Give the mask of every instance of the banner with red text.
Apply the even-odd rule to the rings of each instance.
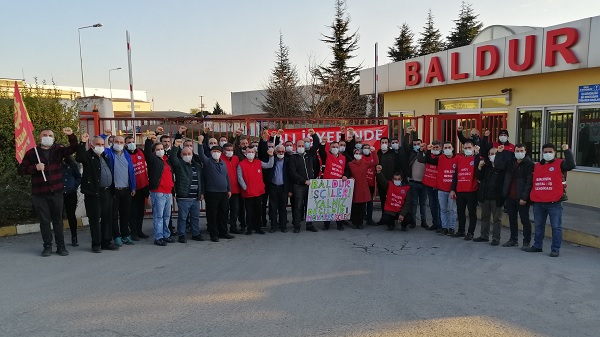
[[[15,146],[16,160],[21,163],[26,152],[30,149],[35,147],[36,143],[33,134],[34,129],[24,104],[16,81],[15,80],[14,97],[14,111],[15,133]]]

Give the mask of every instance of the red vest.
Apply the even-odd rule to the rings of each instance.
[[[130,154],[134,170],[135,179],[136,185],[136,190],[141,190],[149,185],[149,181],[146,160],[143,151],[138,149],[132,154]]]
[[[509,145],[505,145],[504,146],[504,150],[509,151],[514,153],[515,147],[515,145],[511,143],[507,144]],[[492,143],[493,147],[498,148],[500,145],[504,145],[503,144],[502,144],[498,142],[494,142]]]
[[[422,181],[423,184],[429,187],[436,188],[437,188],[438,165],[427,164],[429,163],[425,164],[425,172]],[[433,158],[436,156],[432,155],[430,156]]]
[[[468,157],[461,154],[456,157],[458,157],[457,166],[458,173],[457,178],[456,192],[472,192],[477,190],[478,186],[478,182],[476,178],[476,168],[474,163],[475,157],[471,156]]]
[[[169,163],[167,160],[167,155],[164,155],[162,158],[164,166],[161,179],[160,180],[157,189],[152,192],[162,193],[167,194],[171,194],[174,186],[173,174]]]
[[[238,181],[237,174],[237,168],[239,163],[239,159],[235,154],[229,159],[223,152],[220,159],[226,163],[228,173],[231,187],[231,194],[239,194],[241,191]]]
[[[437,188],[442,191],[450,192],[452,186],[452,182],[453,176],[457,165],[458,155],[450,158],[444,155],[440,155],[438,163]]]
[[[245,191],[243,189],[241,192],[243,198],[249,198],[261,196],[265,193],[265,187],[262,175],[262,163],[260,160],[256,159],[251,162],[245,159],[238,164],[241,169],[243,178],[246,184],[247,188]]]
[[[384,206],[384,211],[395,213],[399,213],[404,205],[405,201],[410,189],[410,186],[395,186],[393,181],[389,181],[388,189],[386,198],[386,202]]]
[[[375,168],[373,167],[367,169],[366,178],[369,187],[374,187],[375,185]],[[363,156],[362,160],[366,161],[368,163],[372,162],[373,160],[372,156],[368,157],[363,155]]]
[[[556,159],[551,163],[542,164],[538,162],[535,165],[533,175],[533,184],[530,196],[531,201],[536,202],[556,202],[560,200],[564,193],[563,180],[563,176],[561,168],[562,159]]]
[[[323,177],[323,179],[339,179],[343,176],[345,168],[346,162],[346,158],[343,154],[339,154],[338,157],[328,152],[327,155],[325,167]]]

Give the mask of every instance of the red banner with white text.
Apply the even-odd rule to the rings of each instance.
[[[350,128],[354,129],[355,136],[361,137],[363,144],[370,144],[368,145],[379,147],[379,140],[383,137],[388,137],[388,125],[373,125],[371,126],[348,126],[347,129]],[[326,128],[312,128],[322,141],[329,142],[341,140],[341,128],[330,127]],[[289,140],[295,143],[299,140],[309,137],[308,132],[309,128],[300,128],[296,129],[285,129],[282,137],[284,142]]]
[[[33,134],[34,129],[24,104],[16,81],[15,80],[14,97],[14,111],[15,133],[15,146],[16,160],[21,163],[26,152],[30,149],[35,147],[36,143]]]

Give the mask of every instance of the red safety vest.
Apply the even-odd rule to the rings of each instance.
[[[366,174],[366,178],[369,187],[374,187],[375,185],[375,168],[373,167],[369,168],[368,167]],[[362,160],[367,161],[365,162],[370,163],[374,160],[373,159],[372,155],[368,157],[364,155],[363,156]]]
[[[504,145],[504,150],[509,151],[514,153],[515,147],[515,145],[511,143],[510,143],[507,145],[502,144],[499,142],[496,141],[492,143],[493,148],[494,147],[497,148],[501,145]]]
[[[345,168],[346,162],[346,158],[343,154],[339,154],[337,157],[329,152],[327,152],[326,162],[323,177],[323,179],[339,179],[343,176]]]
[[[437,188],[442,191],[450,192],[452,185],[452,181],[454,173],[456,169],[457,165],[458,156],[455,155],[454,157],[450,158],[442,154],[439,158],[438,163]]]
[[[533,175],[533,184],[530,196],[531,201],[536,202],[556,202],[560,200],[564,194],[563,179],[561,168],[562,159],[556,159],[552,162],[543,164],[539,163],[535,164]]]
[[[422,180],[422,183],[428,187],[437,188],[438,167],[439,166],[426,163],[425,166],[425,171],[424,176]],[[432,155],[430,156],[433,158],[436,156]]]
[[[221,160],[226,163],[229,178],[231,187],[231,194],[239,194],[241,191],[238,181],[237,174],[237,168],[239,164],[239,160],[238,156],[234,155],[230,158],[227,157],[223,151],[221,156]]]
[[[399,213],[404,205],[405,201],[410,189],[410,186],[398,186],[394,185],[393,181],[388,182],[388,189],[386,198],[386,202],[384,206],[384,211],[395,213]]]
[[[134,170],[135,179],[136,183],[136,189],[141,190],[149,185],[149,180],[147,168],[147,165],[143,151],[138,149],[132,154],[130,154]]]
[[[457,156],[458,158],[458,163],[457,168],[458,172],[457,179],[456,192],[472,192],[477,190],[478,186],[478,182],[476,178],[475,157],[471,156],[468,157],[461,154]]]
[[[245,184],[246,182],[247,189],[241,191],[242,197],[247,198],[257,197],[263,195],[265,192],[265,187],[262,175],[262,163],[260,160],[256,159],[251,162],[245,159],[239,163],[239,167],[241,167],[242,174]]]

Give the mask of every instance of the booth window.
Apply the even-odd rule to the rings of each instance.
[[[522,143],[526,146],[527,152],[534,161],[540,161],[540,153],[542,134],[542,110],[519,110],[519,128],[517,140],[517,143]]]
[[[557,148],[557,158],[564,158],[561,146],[563,144],[568,144],[570,148],[572,148],[573,118],[574,115],[573,110],[549,110],[549,121],[547,129],[547,140],[546,142],[555,144]]]
[[[579,109],[579,117],[577,141],[576,154],[576,162],[578,166],[593,167],[600,168],[600,107],[594,108],[583,108]]]

